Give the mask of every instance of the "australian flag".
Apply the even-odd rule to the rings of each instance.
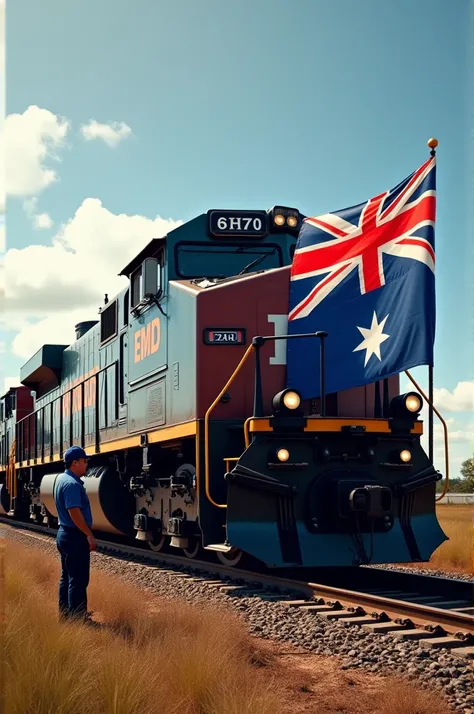
[[[329,393],[375,382],[419,365],[432,365],[435,333],[435,253],[434,234],[436,203],[436,158],[432,157],[394,189],[384,192],[359,205],[304,220],[299,235],[291,269],[288,334],[309,333],[324,329],[328,334],[325,343],[325,390]],[[287,385],[299,391],[305,399],[320,396],[320,370],[319,339],[301,339],[287,340]]]

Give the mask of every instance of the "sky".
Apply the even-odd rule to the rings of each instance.
[[[111,296],[125,285],[116,273],[151,239],[211,208],[267,209],[277,204],[298,207],[304,215],[316,215],[354,205],[398,184],[429,157],[428,138],[438,138],[437,164],[435,404],[449,424],[451,475],[457,476],[461,462],[473,454],[474,442],[474,240],[474,46],[474,4],[468,0],[357,0],[239,0],[239,4],[214,0],[83,0],[79,3],[56,0],[6,0],[6,107],[2,85],[2,122],[0,144],[7,163],[0,194],[6,195],[6,245],[2,245],[4,300],[1,379],[4,389],[17,382],[21,366],[43,343],[71,343],[76,322],[95,318],[105,292]],[[440,424],[436,424],[436,465],[444,473]],[[416,368],[412,373],[425,389],[427,368]],[[401,388],[412,386],[403,375]]]

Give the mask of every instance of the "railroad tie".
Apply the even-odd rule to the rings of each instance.
[[[377,619],[368,615],[358,615],[354,617],[345,617],[340,619],[339,622],[363,625],[375,623],[379,623]],[[383,623],[386,624],[388,623]]]
[[[423,638],[420,642],[420,644],[431,648],[442,648],[455,649],[459,648],[474,649],[474,647],[466,647],[466,642],[461,639],[448,635],[440,637],[434,637],[424,640]]]
[[[454,647],[452,651],[453,654],[462,657],[466,657],[469,659],[474,659],[474,646],[470,646],[468,647]]]
[[[409,626],[389,621],[387,622],[377,622],[373,624],[367,624],[362,626],[363,628],[375,633],[380,633],[384,634],[387,633],[391,634],[400,631],[407,631]]]
[[[435,638],[436,634],[423,629],[404,629],[406,630],[395,632],[394,631],[393,636],[399,639],[408,640],[420,640],[424,641],[426,637],[427,642]]]

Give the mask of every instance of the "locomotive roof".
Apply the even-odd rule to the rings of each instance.
[[[219,287],[234,282],[249,280],[254,280],[260,275],[264,273],[268,274],[289,271],[289,266],[283,266],[276,268],[264,269],[251,273],[239,274],[223,278],[216,278],[208,279],[205,275],[201,278],[185,279],[169,281],[171,282],[191,290],[196,293],[201,291]]]
[[[145,258],[153,256],[160,247],[164,245],[167,235],[160,238],[153,238],[122,270],[118,275],[123,276],[130,277],[131,273],[142,263]]]

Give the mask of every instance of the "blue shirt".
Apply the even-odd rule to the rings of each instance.
[[[64,473],[57,477],[54,489],[54,497],[59,519],[59,525],[73,527],[77,528],[71,518],[67,509],[72,508],[80,508],[88,527],[92,527],[92,517],[89,499],[84,485],[80,478],[67,469]]]

